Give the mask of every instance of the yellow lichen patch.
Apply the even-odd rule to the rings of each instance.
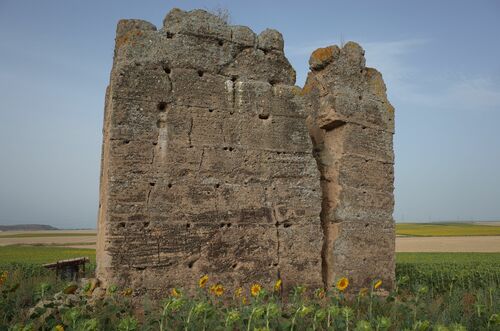
[[[142,35],[142,31],[135,29],[134,29],[126,32],[122,35],[116,38],[116,47],[119,48],[128,43],[133,44],[133,38],[136,36],[140,36]]]
[[[387,108],[386,106],[388,112],[393,113],[394,113],[395,109],[388,101],[386,104]]]
[[[292,93],[295,95],[302,95],[302,89],[300,87],[296,86],[295,85],[292,89]]]
[[[311,73],[310,73],[306,82],[304,86],[301,91],[301,95],[305,95],[311,92],[314,86],[313,81],[315,79],[312,79]]]
[[[314,61],[321,62],[321,63],[333,59],[333,48],[331,47],[327,47],[325,48],[319,48],[314,51],[311,56],[311,57]]]

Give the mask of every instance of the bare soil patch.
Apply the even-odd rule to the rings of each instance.
[[[468,236],[446,237],[410,237],[398,236],[396,239],[396,252],[500,252],[500,236]],[[96,230],[58,230],[56,231],[37,231],[36,233],[44,234],[49,233],[57,233],[57,236],[45,236],[35,237],[31,236],[12,238],[0,238],[0,246],[13,245],[39,245],[62,246],[70,248],[81,248],[96,249]],[[9,231],[8,234],[33,234],[33,232],[13,231]],[[79,236],[71,235],[77,232]],[[67,233],[67,236],[62,235]]]
[[[13,245],[61,245],[66,247],[85,248],[95,248],[95,244],[89,246],[88,243],[96,243],[96,230],[55,230],[53,231],[9,231],[0,233],[3,235],[8,235],[7,237],[3,237],[0,235],[0,246]],[[15,236],[19,234],[19,238]]]
[[[500,236],[463,236],[459,237],[396,237],[396,252],[500,252]]]

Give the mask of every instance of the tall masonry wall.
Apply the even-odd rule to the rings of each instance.
[[[392,217],[392,185],[393,179],[392,132],[392,118],[381,75],[365,67],[361,48],[354,43],[313,54],[309,79],[303,90],[295,86],[295,72],[284,55],[282,34],[270,28],[257,35],[246,27],[229,25],[217,17],[202,10],[187,12],[174,8],[166,17],[161,30],[142,20],[122,20],[118,23],[113,67],[106,95],[101,168],[97,255],[97,276],[105,286],[112,284],[134,288],[136,293],[156,293],[172,287],[194,289],[200,276],[208,274],[211,282],[234,288],[255,283],[270,287],[279,277],[285,291],[300,283],[314,288],[329,285],[339,276],[350,277],[353,288],[366,285],[373,277],[383,278],[389,288],[394,277],[394,229]]]

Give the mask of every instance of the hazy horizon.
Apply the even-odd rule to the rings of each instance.
[[[500,45],[497,34],[500,29],[500,2],[433,1],[403,2],[394,0],[349,2],[333,1],[288,1],[287,5],[266,1],[166,1],[152,0],[147,2],[107,1],[70,2],[57,0],[39,1],[0,0],[0,73],[0,150],[2,154],[0,165],[0,224],[47,224],[62,228],[96,228],[104,98],[112,63],[116,22],[122,18],[136,18],[150,21],[159,28],[166,13],[176,6],[185,10],[227,8],[231,16],[231,24],[248,26],[258,33],[269,27],[282,32],[285,42],[285,54],[297,72],[297,85],[302,86],[307,75],[309,54],[316,48],[354,40],[366,50],[367,65],[381,70],[387,86],[389,99],[396,109],[395,157],[395,219],[400,222],[473,221],[500,221],[500,60]]]

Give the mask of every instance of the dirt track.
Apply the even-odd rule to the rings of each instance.
[[[500,252],[500,236],[473,236],[471,237],[397,237],[396,242],[396,251],[399,252]]]
[[[399,252],[500,252],[500,236],[476,236],[472,237],[396,237],[396,251]],[[67,247],[95,249],[95,244],[89,245],[84,245],[81,243],[95,243],[96,239],[96,234],[95,230],[69,230],[67,231],[40,231],[39,234],[50,233],[62,234],[67,233],[79,233],[79,236],[34,237],[6,238],[0,238],[0,246],[16,244],[29,244],[63,245]],[[10,231],[8,232],[0,232],[0,236],[27,233],[19,231]]]
[[[0,246],[19,244],[41,244],[52,245],[56,244],[63,245],[67,247],[84,248],[95,248],[95,244],[91,245],[80,245],[83,243],[96,243],[96,230],[58,230],[56,231],[40,231],[34,232],[16,231],[0,232]],[[31,237],[2,238],[2,236],[24,235],[30,235],[32,234],[36,234],[41,236]],[[64,236],[65,233],[71,234],[78,233],[78,236]],[[58,236],[48,237],[42,236],[48,234]]]

